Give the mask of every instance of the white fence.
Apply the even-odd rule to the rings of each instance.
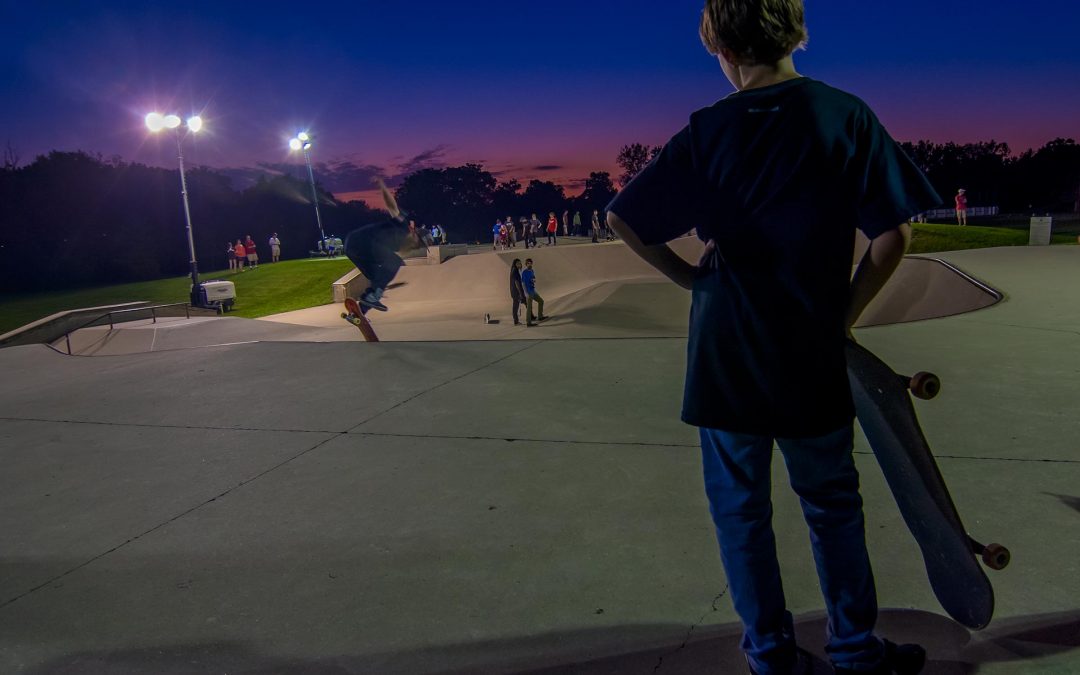
[[[968,207],[967,212],[968,217],[987,216],[994,216],[999,214],[999,206],[990,206],[988,207]],[[930,210],[922,214],[928,219],[951,218],[955,217],[955,209],[952,208],[948,209],[936,209]]]

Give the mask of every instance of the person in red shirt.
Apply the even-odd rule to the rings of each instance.
[[[256,244],[251,235],[247,235],[246,241],[244,243],[244,247],[247,253],[247,260],[251,269],[257,269],[259,260],[256,250]]]
[[[247,255],[247,251],[243,243],[238,238],[233,248],[236,261],[236,271],[244,271],[244,264]]]
[[[956,216],[958,225],[963,226],[967,226],[967,201],[965,189],[961,188],[956,195],[955,200]]]
[[[549,217],[546,230],[548,234],[548,244],[553,246],[557,244],[557,236],[558,222],[556,218],[556,214],[553,212],[549,212]]]

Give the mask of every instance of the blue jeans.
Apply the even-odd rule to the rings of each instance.
[[[742,647],[753,669],[761,675],[789,672],[796,662],[792,616],[786,609],[772,526],[771,480],[772,438],[700,428],[706,491],[734,606],[744,625]],[[775,439],[786,461],[792,487],[801,501],[828,615],[828,644],[826,650],[834,664],[857,669],[873,667],[882,659],[882,643],[873,633],[877,615],[876,592],[865,540],[859,477],[853,461],[853,427],[849,426],[824,436],[805,439]]]

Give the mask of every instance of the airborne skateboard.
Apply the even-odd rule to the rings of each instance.
[[[378,342],[379,340],[369,320],[366,318],[364,310],[354,298],[349,297],[344,301],[346,312],[342,313],[341,317],[358,328],[366,341],[373,342]]]
[[[1010,555],[1007,549],[997,544],[982,545],[968,535],[920,426],[910,396],[926,399],[935,397],[940,389],[940,380],[930,373],[918,373],[910,378],[899,375],[868,350],[849,340],[846,347],[848,373],[858,420],[879,463],[904,520],[921,550],[931,587],[945,611],[955,620],[972,629],[981,629],[990,623],[994,608],[993,588],[975,556],[992,569],[1002,569],[1009,563]]]

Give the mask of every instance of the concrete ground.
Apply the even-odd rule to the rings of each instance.
[[[559,339],[401,342],[281,341],[277,326],[243,328],[264,335],[236,345],[229,323],[206,322],[174,330],[208,330],[200,339],[110,356],[68,357],[43,346],[0,350],[0,673],[740,673],[738,634],[701,489],[694,431],[678,422],[685,338],[661,335],[672,319],[630,302],[617,311],[582,300],[572,323],[596,328]],[[927,673],[1080,673],[1080,423],[1073,411],[1080,372],[1080,247],[959,251],[941,257],[1005,293],[1005,301],[973,313],[860,329],[857,338],[901,371],[931,370],[942,376],[943,393],[917,409],[964,520],[974,536],[1007,544],[1015,556],[1009,569],[991,574],[997,594],[997,616],[988,629],[974,634],[944,617],[929,588],[918,553],[864,441],[857,440],[871,549],[880,595],[882,633],[895,640],[923,642],[931,652]],[[824,622],[805,530],[780,462],[775,462],[775,523],[787,593],[801,643],[820,656]],[[554,285],[557,265],[598,270],[612,243],[545,261],[540,282]],[[642,292],[651,282],[631,270],[610,294]],[[936,286],[927,286],[912,303],[928,304]],[[571,302],[578,291],[554,289],[552,297]]]

